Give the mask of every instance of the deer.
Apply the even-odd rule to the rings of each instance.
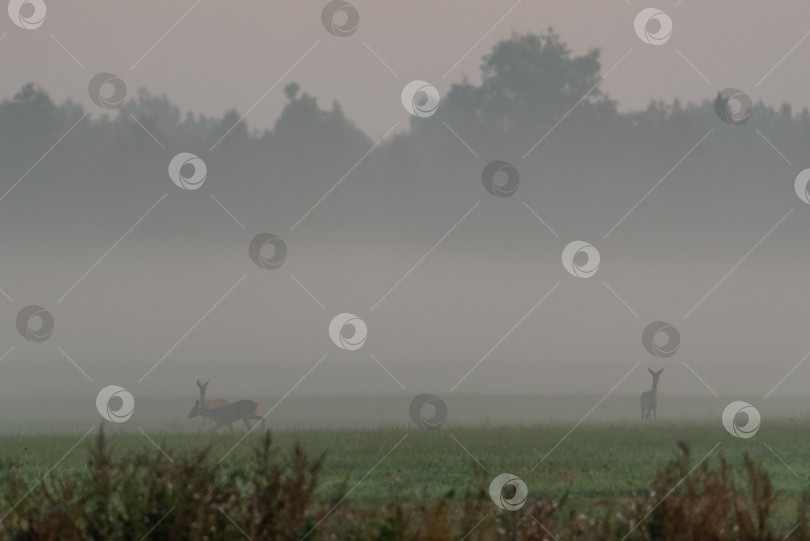
[[[200,415],[211,420],[216,424],[209,430],[216,431],[221,427],[227,425],[232,433],[233,431],[232,423],[241,419],[249,432],[251,428],[249,420],[259,420],[263,428],[265,427],[264,417],[258,415],[258,403],[252,400],[242,400],[224,405],[216,408],[208,408],[201,404],[199,399],[196,399],[194,407],[189,414],[187,418],[193,418]]]
[[[653,383],[651,390],[643,392],[640,397],[641,415],[642,421],[650,419],[650,413],[654,421],[656,418],[657,396],[658,385],[660,377],[663,371],[663,368],[657,372],[654,371],[648,368],[649,373],[652,375]]]
[[[208,384],[211,382],[208,379],[205,383],[201,383],[199,379],[195,381],[199,389],[200,395],[200,402],[205,408],[212,409],[220,407],[229,404],[227,400],[220,398],[209,400],[205,399]],[[203,417],[203,430],[208,425],[212,424],[209,420],[209,418]]]

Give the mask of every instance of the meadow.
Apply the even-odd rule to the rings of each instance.
[[[274,457],[285,457],[298,441],[303,455],[314,461],[322,457],[303,517],[310,538],[385,538],[401,520],[402,538],[449,539],[488,539],[523,518],[529,523],[543,523],[543,529],[516,539],[551,539],[555,528],[564,528],[568,538],[577,538],[569,520],[592,521],[597,525],[633,510],[651,509],[665,492],[654,493],[656,475],[678,462],[680,442],[689,447],[693,466],[706,456],[703,466],[722,470],[721,458],[733,466],[727,480],[745,490],[753,481],[742,466],[746,453],[770,480],[773,496],[757,495],[774,501],[768,519],[780,538],[789,533],[798,536],[797,513],[810,476],[805,435],[810,429],[810,420],[781,419],[764,424],[753,439],[734,439],[716,422],[681,421],[584,423],[572,431],[572,423],[513,426],[451,426],[429,431],[407,426],[348,429],[289,429],[272,431]],[[193,468],[196,462],[220,463],[207,481],[213,485],[238,471],[245,475],[243,482],[249,482],[256,475],[244,472],[264,440],[258,429],[245,437],[244,429],[232,434],[177,433],[153,431],[106,434],[106,448],[112,460],[128,456],[145,456],[158,477],[173,469]],[[84,434],[7,434],[0,439],[0,456],[14,464],[30,487],[44,478],[46,486],[81,477],[93,460],[99,428]],[[509,472],[523,479],[530,490],[525,508],[511,513],[499,510],[486,495],[490,481],[498,474]],[[457,529],[435,537],[429,524],[447,515]],[[630,538],[655,539],[643,523],[643,512],[633,520],[641,523]],[[369,524],[347,535],[347,524]],[[764,535],[755,538],[729,532],[729,538],[770,539]],[[715,490],[716,479],[695,490]],[[611,538],[603,533],[586,538]],[[308,477],[299,472],[296,483]],[[152,519],[164,515],[154,509]],[[3,506],[12,503],[4,494]],[[273,538],[257,532],[257,538]],[[24,498],[35,497],[37,489]],[[285,458],[280,463],[294,464]]]
[[[407,499],[438,499],[452,492],[460,495],[486,487],[494,476],[508,471],[527,482],[530,498],[547,497],[561,498],[567,492],[572,500],[593,504],[614,501],[646,488],[657,470],[675,457],[679,441],[689,445],[695,457],[701,458],[720,442],[712,457],[723,455],[735,463],[746,453],[766,467],[779,494],[796,500],[809,485],[810,471],[806,439],[796,435],[810,432],[810,422],[782,422],[764,427],[753,439],[734,439],[715,424],[683,422],[584,424],[559,443],[572,427],[567,425],[512,427],[463,427],[426,431],[406,428],[285,430],[272,432],[275,445],[288,450],[297,440],[310,457],[326,453],[316,497],[326,501],[345,483],[352,485],[363,478],[346,503],[385,505],[395,495]],[[42,477],[79,439],[82,435],[4,435],[0,441],[1,456],[17,460],[32,483]],[[218,459],[244,437],[244,429],[232,435],[223,431],[216,435],[202,434],[146,433],[170,457],[211,448],[211,454]],[[154,444],[138,432],[107,435],[113,453],[158,451]],[[84,465],[97,428],[51,472],[51,476],[69,476]],[[249,457],[260,437],[258,428],[234,448],[222,462],[234,467]]]

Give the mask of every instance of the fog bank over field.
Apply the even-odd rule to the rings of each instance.
[[[581,420],[585,425],[598,424],[632,425],[641,431],[638,395],[617,392],[602,400],[603,396],[594,394],[525,394],[451,395],[444,398],[448,415],[442,431],[451,432],[456,427],[534,426],[541,432],[550,426],[568,428]],[[266,419],[266,426],[272,430],[293,430],[395,427],[412,434],[416,428],[408,413],[412,395],[402,394],[389,396],[355,396],[333,397],[289,396]],[[0,421],[0,433],[85,432],[100,425],[94,401],[78,395],[48,395],[24,410],[15,410]],[[170,396],[163,393],[140,395],[136,398],[135,412],[125,424],[103,423],[107,433],[137,432],[138,428],[158,432],[196,432],[202,430],[201,418],[186,419],[194,400],[193,391],[186,396]],[[662,391],[659,396],[658,423],[663,431],[671,429],[673,438],[683,437],[683,429],[698,424],[714,426],[719,436],[726,436],[720,416],[729,402],[727,395],[719,398],[709,395],[670,395]],[[735,392],[734,396],[756,405],[763,418],[761,433],[786,424],[805,421],[810,413],[805,399],[798,397],[770,397],[763,403],[760,396]],[[275,404],[279,396],[252,395],[263,407]],[[233,427],[240,433],[243,429],[241,420]],[[577,438],[574,434],[570,443],[576,445]]]
[[[195,379],[210,380],[209,397],[260,400],[264,412],[278,402],[278,423],[351,423],[356,412],[371,408],[359,424],[397,423],[396,407],[421,392],[433,392],[451,404],[458,395],[460,421],[527,422],[577,419],[613,388],[603,420],[637,417],[638,395],[652,384],[648,369],[665,369],[659,390],[665,415],[685,419],[740,398],[774,404],[779,416],[801,416],[810,378],[807,283],[809,208],[793,187],[810,147],[810,114],[803,104],[768,103],[753,95],[750,118],[737,126],[718,115],[714,89],[705,89],[701,99],[675,100],[628,109],[598,84],[609,67],[599,50],[584,51],[550,31],[515,35],[495,44],[482,60],[480,77],[443,88],[437,113],[427,118],[406,118],[384,138],[361,129],[341,103],[321,103],[313,97],[324,90],[286,80],[277,91],[285,100],[272,129],[242,122],[242,108],[217,117],[181,113],[192,104],[130,84],[127,101],[110,118],[73,101],[55,101],[45,77],[23,87],[0,104],[0,289],[0,409],[31,420],[31,426],[92,421],[95,395],[103,385],[120,385],[133,394],[144,424],[182,427],[197,391]],[[356,314],[369,329],[361,348],[341,348],[329,334],[330,322],[340,313]],[[169,176],[173,157],[192,152],[208,172],[200,189],[180,189]],[[40,306],[54,318],[53,334],[26,339],[19,312],[28,305]],[[563,250],[573,241],[583,241],[599,252],[599,265],[591,277],[576,277],[586,265],[582,251],[565,270]],[[674,343],[642,344],[643,329],[657,320],[669,323],[679,334]],[[259,234],[276,235],[284,250],[249,251]],[[499,160],[505,164],[487,185],[487,165]],[[526,403],[510,418],[508,395]],[[506,198],[507,172],[520,179]],[[656,355],[647,350],[675,345],[673,352]],[[388,96],[399,114],[399,87]]]

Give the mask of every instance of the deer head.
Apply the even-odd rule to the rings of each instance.
[[[663,368],[656,372],[648,368],[649,373],[652,375],[653,379],[653,384],[655,385],[657,384],[664,369]]]

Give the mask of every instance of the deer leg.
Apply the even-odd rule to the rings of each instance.
[[[247,430],[250,431],[251,429],[251,427],[249,423],[248,418],[242,418],[243,422],[244,423]]]
[[[652,410],[653,418],[653,420],[657,420],[656,417],[656,410],[654,407]]]

